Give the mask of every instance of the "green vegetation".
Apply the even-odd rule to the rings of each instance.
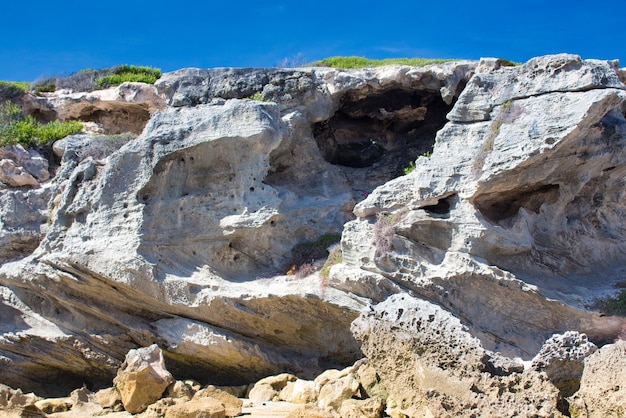
[[[329,254],[327,259],[322,267],[320,271],[320,276],[322,280],[328,280],[329,276],[330,269],[333,265],[341,263],[343,260],[343,256],[341,247],[342,246],[338,245],[332,249]]]
[[[403,169],[404,174],[407,175],[411,173],[411,172],[415,170],[415,164],[412,160],[409,164],[409,166]]]
[[[619,291],[616,297],[608,297],[604,300],[598,301],[598,306],[601,311],[605,313],[610,315],[621,316],[626,316],[626,289]]]
[[[64,122],[56,121],[45,124],[38,123],[32,116],[24,116],[18,106],[8,100],[5,104],[0,104],[0,146],[5,146],[17,144],[21,144],[27,147],[46,144],[50,142],[78,132],[82,129],[82,123],[75,121],[68,121]]]
[[[262,93],[261,92],[257,92],[250,96],[245,99],[251,100],[258,101],[263,101]]]
[[[25,94],[28,90],[28,82],[1,81],[0,82],[0,103],[4,100],[11,100],[20,97]]]
[[[419,58],[393,58],[376,60],[363,57],[353,56],[345,57],[338,56],[322,59],[311,64],[312,66],[323,67],[327,67],[347,69],[351,69],[369,67],[376,67],[388,65],[398,65],[419,66],[423,66],[432,64],[436,64],[454,61],[459,61],[454,59],[441,59]]]
[[[133,82],[142,82],[152,84],[161,77],[161,70],[149,67],[122,65],[123,66],[114,67],[111,73],[95,79],[95,85],[100,88],[104,88],[121,84],[128,81]]]
[[[499,58],[498,57],[497,61],[501,66],[510,67],[517,66],[521,65],[521,63],[508,60],[509,59]]]

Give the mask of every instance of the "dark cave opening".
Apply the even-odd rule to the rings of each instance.
[[[487,219],[492,222],[498,223],[504,220],[514,217],[519,211],[523,207],[532,212],[539,213],[540,207],[545,203],[553,203],[558,199],[559,184],[549,184],[547,185],[537,185],[534,187],[527,187],[519,190],[515,190],[504,192],[493,193],[477,196],[474,201],[475,206],[482,215]]]
[[[331,164],[355,168],[371,167],[378,163],[385,166],[394,165],[396,175],[401,175],[403,168],[407,166],[419,156],[432,151],[437,131],[443,127],[447,121],[446,116],[453,106],[445,104],[439,92],[421,91],[394,88],[369,94],[364,97],[362,92],[350,92],[342,97],[339,108],[331,118],[313,125],[313,133],[323,158]]]

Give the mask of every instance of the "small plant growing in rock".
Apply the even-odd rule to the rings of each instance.
[[[609,315],[622,316],[626,316],[626,289],[622,289],[615,297],[607,297],[606,299],[597,301],[597,307],[604,313]]]
[[[412,160],[409,164],[409,166],[403,169],[404,174],[407,175],[414,171],[416,167],[415,168],[415,164]]]

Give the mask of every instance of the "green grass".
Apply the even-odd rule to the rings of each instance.
[[[19,144],[29,147],[46,144],[78,132],[82,130],[82,123],[77,121],[67,121],[65,122],[55,121],[45,124],[38,123],[32,116],[23,116],[20,107],[9,101],[0,105],[0,146],[5,146]]]
[[[376,60],[363,57],[355,56],[342,57],[344,56],[336,56],[334,57],[329,57],[315,62],[311,64],[312,66],[323,67],[327,67],[347,69],[351,69],[369,67],[376,67],[388,65],[397,65],[420,66],[450,62],[459,60],[453,59],[441,59],[419,58],[393,58]]]
[[[95,81],[95,85],[99,88],[105,88],[121,84],[128,81],[131,82],[141,82],[150,84],[154,84],[161,76],[161,73],[160,69],[150,67],[126,65],[122,65],[113,69],[112,73],[98,78]]]

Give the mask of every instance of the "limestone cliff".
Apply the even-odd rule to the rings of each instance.
[[[557,397],[570,396],[538,374],[517,375],[520,363],[534,358],[550,335],[570,330],[584,332],[597,346],[613,341],[626,326],[624,318],[601,315],[592,306],[596,298],[614,294],[623,279],[625,260],[626,92],[617,63],[560,55],[536,58],[518,67],[502,67],[497,60],[451,63],[419,68],[396,66],[349,71],[326,68],[276,69],[185,69],[164,75],[155,85],[160,99],[142,107],[153,112],[139,136],[104,149],[100,138],[72,136],[59,146],[60,166],[43,187],[9,187],[2,191],[2,236],[10,245],[0,250],[1,325],[0,382],[28,390],[53,391],[46,383],[54,378],[63,394],[84,383],[96,387],[110,382],[128,349],[155,343],[163,348],[168,369],[178,378],[191,377],[210,383],[246,383],[265,375],[287,371],[309,378],[326,367],[348,365],[366,353],[375,368],[388,369],[394,355],[410,359],[401,364],[439,367],[428,372],[443,379],[441,390],[424,388],[429,379],[405,387],[417,404],[397,407],[397,413],[413,415],[436,411],[435,403],[464,401],[463,408],[498,414],[509,397],[493,402],[459,393],[469,381],[482,393],[505,380],[513,392],[523,386],[549,416]],[[341,232],[342,262],[331,268],[329,282],[317,273],[289,275],[285,272],[319,256],[301,252],[306,244]],[[403,314],[394,303],[401,292],[407,311],[431,312],[442,335],[438,343],[461,341],[463,349],[433,352],[434,362],[420,362],[425,336],[414,323],[430,316],[408,315],[412,323],[402,323]],[[405,395],[399,382],[414,379],[388,370],[380,375]],[[81,115],[80,107],[63,113],[59,98],[48,98],[45,107],[59,114]],[[101,120],[105,133],[118,133],[109,118]],[[17,202],[24,207],[25,219],[12,218]],[[458,352],[466,358],[463,366],[446,360]],[[511,367],[500,366],[502,355],[518,358]],[[481,373],[512,376],[488,381]],[[416,168],[406,176],[402,170],[414,162]],[[395,345],[394,338],[414,342]]]

